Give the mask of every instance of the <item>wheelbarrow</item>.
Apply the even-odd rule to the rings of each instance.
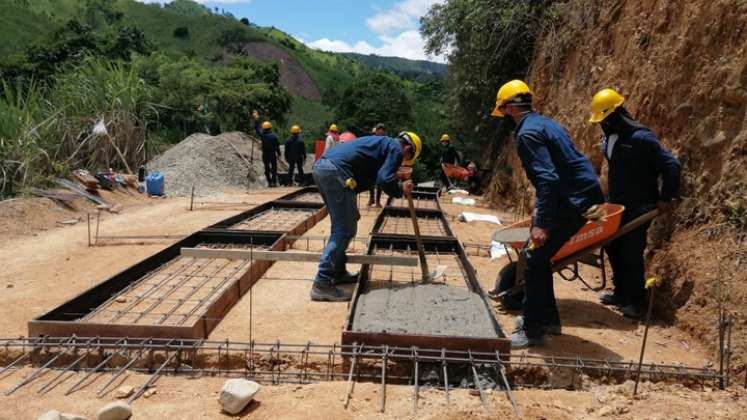
[[[607,282],[605,266],[604,246],[656,217],[659,211],[653,210],[644,214],[624,225],[620,226],[624,206],[608,203],[604,203],[606,217],[601,221],[589,221],[559,249],[557,253],[551,258],[552,272],[557,273],[566,281],[580,280],[589,290],[599,291],[605,288]],[[494,289],[488,293],[491,298],[502,302],[507,309],[520,309],[523,300],[524,288],[524,274],[526,263],[524,251],[529,244],[531,218],[515,223],[496,231],[493,236],[493,240],[504,245],[510,262],[499,272]],[[601,281],[599,287],[592,287],[579,274],[579,263],[595,267],[601,271]],[[515,251],[516,259],[511,258],[510,249]]]

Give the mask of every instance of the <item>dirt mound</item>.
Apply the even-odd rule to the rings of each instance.
[[[674,216],[657,222],[651,232],[653,258],[649,267],[649,274],[656,273],[666,281],[669,297],[663,312],[713,349],[716,293],[715,285],[717,258],[723,258],[724,278],[730,273],[744,272],[747,258],[734,258],[732,239],[747,229],[747,106],[747,2],[724,3],[701,0],[686,2],[658,2],[639,0],[625,2],[581,0],[562,4],[561,18],[538,43],[529,78],[540,111],[560,121],[568,130],[577,145],[603,174],[603,159],[598,146],[601,135],[600,127],[588,123],[589,102],[595,92],[605,87],[617,88],[626,98],[626,108],[658,134],[664,145],[672,150],[683,164],[683,201]],[[747,284],[736,275],[731,280],[729,307],[736,318],[734,324],[743,327],[747,321]],[[735,331],[734,349],[739,370],[743,370],[747,351],[747,340]],[[507,150],[504,157],[512,169],[511,184],[524,184],[514,150]],[[506,190],[506,174],[492,180],[493,190],[522,200],[521,188]],[[524,196],[526,205],[532,196],[530,192]]]
[[[147,167],[149,172],[161,172],[165,179],[165,194],[175,196],[187,196],[191,194],[192,185],[195,184],[195,195],[209,195],[222,192],[226,188],[255,188],[267,186],[261,156],[261,146],[260,141],[240,132],[231,132],[215,136],[199,133],[191,135],[148,163]],[[287,171],[287,165],[282,161],[278,161],[278,171]]]
[[[296,96],[300,96],[306,99],[319,102],[321,99],[321,94],[318,88],[312,79],[302,66],[291,56],[281,48],[270,43],[264,42],[255,42],[244,45],[244,52],[251,57],[261,61],[277,61],[279,64],[281,85]]]

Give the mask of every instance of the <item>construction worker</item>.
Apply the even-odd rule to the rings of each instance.
[[[613,89],[603,89],[595,94],[591,102],[591,115],[589,121],[600,125],[604,135],[602,151],[608,163],[608,196],[610,202],[626,206],[620,223],[624,224],[657,207],[661,214],[668,213],[679,194],[681,164],[675,157],[663,147],[653,132],[633,119],[623,106],[624,98]],[[644,254],[650,221],[612,242],[606,248],[613,274],[614,292],[604,292],[600,297],[601,304],[620,306],[624,317],[639,318],[646,314]],[[662,187],[660,192],[658,184],[660,178]]]
[[[401,165],[411,166],[421,153],[422,145],[420,138],[413,132],[402,132],[396,138],[376,136],[368,136],[340,144],[328,152],[314,165],[312,173],[329,213],[331,221],[330,237],[320,258],[318,270],[310,294],[312,301],[348,301],[352,297],[349,292],[339,289],[336,285],[356,282],[358,275],[349,273],[346,269],[346,257],[345,253],[350,241],[356,235],[359,216],[356,198],[356,194],[369,189],[371,185],[379,185],[389,196],[402,197],[403,191],[409,193],[414,185],[408,181],[401,185],[397,178],[397,171]]]
[[[374,206],[378,208],[382,207],[381,203],[382,189],[376,185],[373,185],[369,190],[369,198],[368,205],[369,207]],[[372,134],[376,136],[386,136],[386,126],[382,123],[377,123],[372,130]]]
[[[293,176],[297,167],[302,183],[304,175],[303,167],[306,160],[306,148],[304,142],[300,136],[301,130],[300,126],[294,125],[290,129],[291,135],[285,142],[285,159],[289,166],[288,173],[289,177],[288,181],[289,185],[293,185],[294,181]]]
[[[448,190],[455,187],[450,178],[446,174],[443,166],[444,164],[459,165],[459,155],[454,146],[450,142],[450,136],[445,132],[441,137],[439,142],[442,147],[442,154],[441,158],[442,170],[440,176],[443,187]]]
[[[272,124],[268,121],[264,121],[260,126],[259,119],[259,114],[255,110],[253,113],[255,132],[261,141],[262,151],[262,156],[265,174],[269,187],[277,187],[277,160],[280,156],[279,142],[276,136],[272,131]]]
[[[589,160],[576,150],[567,132],[556,122],[533,111],[532,102],[533,94],[524,81],[514,80],[503,85],[498,91],[493,116],[509,118],[511,123],[516,124],[514,134],[517,151],[527,176],[537,191],[529,239],[523,248],[527,266],[524,273],[525,285],[525,294],[522,317],[517,319],[517,329],[511,337],[512,348],[521,348],[541,344],[544,334],[560,334],[560,320],[554,294],[550,258],[587,222],[583,215],[593,206],[604,202],[604,198],[597,177]]]
[[[337,127],[335,123],[331,124],[327,133],[326,134],[324,154],[325,153],[337,146],[340,142],[340,137]]]

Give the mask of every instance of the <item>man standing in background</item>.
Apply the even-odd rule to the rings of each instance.
[[[368,206],[370,207],[375,205],[375,207],[380,208],[382,207],[381,203],[382,189],[377,185],[373,185],[369,190],[369,199]],[[386,127],[383,123],[379,123],[372,129],[372,134],[375,136],[386,136]]]
[[[328,131],[326,135],[324,153],[332,149],[337,146],[340,142],[340,137],[338,131],[338,127],[333,122],[330,126]]]
[[[269,121],[265,121],[260,125],[258,112],[255,110],[253,113],[255,132],[261,141],[264,172],[268,183],[268,187],[277,187],[277,160],[280,156],[279,142],[272,130],[272,125]]]
[[[288,173],[289,177],[288,182],[289,185],[294,185],[294,172],[297,167],[302,183],[304,175],[303,167],[306,160],[306,151],[304,142],[300,136],[301,130],[300,126],[294,125],[290,129],[291,135],[285,142],[285,159],[289,166]]]
[[[445,132],[440,139],[440,144],[442,147],[442,156],[441,158],[442,170],[440,175],[442,186],[448,190],[454,188],[454,186],[450,178],[446,174],[443,165],[459,165],[459,155],[455,148],[450,142],[450,136]]]

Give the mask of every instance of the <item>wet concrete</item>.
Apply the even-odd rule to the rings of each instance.
[[[434,284],[398,285],[394,284],[389,287],[370,290],[359,296],[353,320],[353,331],[378,332],[494,338],[498,337],[484,302],[479,295],[466,289]]]

